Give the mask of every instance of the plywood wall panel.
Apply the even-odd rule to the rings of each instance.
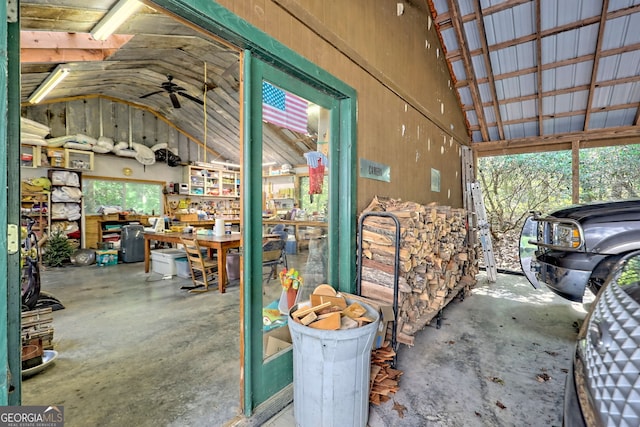
[[[85,121],[82,133],[89,136],[93,137],[97,139],[100,135],[100,112],[99,108],[100,104],[100,98],[88,98],[90,99],[83,100],[85,113]]]

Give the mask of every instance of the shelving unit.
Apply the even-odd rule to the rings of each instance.
[[[146,219],[144,222],[139,220],[98,220],[98,242],[110,242],[114,243],[115,247],[119,247],[119,243],[121,238],[122,227],[126,225],[142,224],[146,223]]]
[[[33,145],[21,145],[20,157],[21,167],[28,168],[36,168],[41,166],[41,156],[42,150],[41,146]]]
[[[51,225],[49,213],[50,201],[50,195],[47,193],[39,193],[23,192],[21,196],[21,215],[33,218],[36,222],[32,228],[39,239],[48,234]]]
[[[296,174],[288,174],[286,175],[269,175],[263,176],[263,191],[265,195],[265,204],[264,209],[277,214],[285,214],[291,210],[296,202],[297,186]]]
[[[82,226],[83,203],[82,202],[82,174],[78,171],[63,169],[55,169],[53,168],[48,170],[48,177],[51,182],[50,226],[50,232],[60,231],[67,235],[73,246],[80,248],[83,247]]]
[[[188,185],[188,196],[200,196],[234,198],[240,197],[240,173],[236,171],[212,169],[199,166],[187,166],[185,170],[185,180]]]
[[[49,163],[52,167],[62,168],[85,171],[94,170],[94,152],[85,150],[80,150],[64,148],[48,148],[46,151],[46,155],[48,159]]]
[[[71,149],[65,149],[65,168],[79,170],[88,170],[90,171],[94,169],[94,154],[92,151],[88,151]]]

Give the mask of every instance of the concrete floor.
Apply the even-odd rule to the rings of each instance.
[[[227,293],[189,294],[179,288],[190,280],[177,278],[164,281],[158,273],[144,274],[141,263],[105,267],[69,267],[44,273],[43,288],[59,297],[68,308],[54,313],[54,344],[59,356],[52,366],[23,382],[22,404],[27,405],[64,405],[66,426],[196,426],[257,425],[247,418],[235,423],[230,421],[239,415],[239,290],[237,285],[229,287]],[[563,387],[576,335],[573,323],[585,316],[582,307],[555,296],[547,290],[533,290],[524,277],[500,274],[497,283],[488,284],[482,273],[474,292],[462,301],[454,300],[445,310],[441,329],[429,326],[417,335],[414,347],[400,346],[397,367],[404,371],[398,392],[391,401],[370,409],[369,426],[538,426],[561,425]],[[296,424],[291,405],[263,425],[271,427],[288,427]],[[540,383],[536,377],[546,373],[551,379]]]

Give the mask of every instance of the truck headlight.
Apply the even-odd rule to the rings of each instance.
[[[553,246],[569,248],[578,248],[581,244],[581,240],[580,231],[577,226],[572,224],[562,223],[553,223],[552,239],[552,243]]]

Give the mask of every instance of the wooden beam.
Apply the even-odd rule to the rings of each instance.
[[[586,111],[583,128],[586,132],[589,128],[589,124],[591,113],[591,109],[593,101],[597,78],[600,57],[600,53],[604,37],[604,30],[606,22],[606,13],[608,9],[609,0],[603,0],[599,27],[591,75],[590,88],[589,88],[587,101],[585,107]]]
[[[99,40],[94,40],[90,33],[74,33],[54,31],[20,31],[20,47],[23,49],[71,49],[88,50],[119,49],[134,37],[132,35],[112,35],[107,39],[103,41]]]
[[[471,145],[474,151],[481,157],[490,155],[503,154],[509,154],[516,151],[521,152],[549,151],[563,149],[569,149],[574,140],[583,143],[583,148],[590,142],[589,146],[612,145],[627,143],[631,143],[640,137],[640,127],[634,126],[619,127],[614,130],[608,129],[600,129],[583,132],[575,132],[545,136],[529,137],[498,141],[478,142]]]
[[[471,79],[468,85],[473,102],[477,107],[475,110],[480,126],[480,132],[484,141],[490,140],[488,129],[486,123],[478,86],[475,80],[475,74],[472,61],[467,48],[468,44],[457,6],[456,0],[447,0],[452,17],[452,21],[458,43],[461,48],[462,53],[462,57],[466,75]]]
[[[541,0],[535,0],[535,14],[536,36],[536,66],[537,70],[536,72],[537,100],[538,122],[538,135],[544,135],[543,106],[543,95],[542,72],[542,60],[541,33]],[[521,98],[520,102],[522,102]]]
[[[59,63],[76,62],[103,61],[118,50],[114,49],[95,50],[81,49],[58,49],[53,48],[49,49],[20,49],[20,58],[21,64],[34,63]]]
[[[493,70],[491,61],[489,55],[489,51],[484,24],[484,17],[480,6],[480,2],[475,2],[474,5],[477,28],[482,49],[482,55],[489,82],[489,87],[491,92],[492,100],[491,104],[493,108],[498,130],[499,139],[504,139],[504,130],[499,105],[495,82],[493,76]],[[480,108],[484,108],[481,105]]]

